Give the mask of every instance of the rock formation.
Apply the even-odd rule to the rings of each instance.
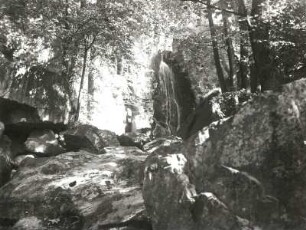
[[[306,137],[305,128],[306,96],[305,92],[306,80],[300,80],[284,86],[281,92],[264,94],[256,97],[242,106],[236,114],[213,123],[191,137],[180,147],[157,148],[146,161],[145,176],[143,191],[147,211],[152,220],[153,229],[191,229],[264,229],[301,230],[305,228],[306,206],[305,145],[304,141]]]
[[[0,121],[2,121],[5,125],[10,124],[15,124],[21,122],[29,122],[33,123],[41,121],[37,111],[34,107],[24,104],[11,100],[3,98],[0,97],[0,109],[1,107],[0,114]]]
[[[224,230],[249,230],[253,229],[274,230],[301,230],[305,228],[306,210],[306,159],[305,155],[306,121],[306,80],[300,80],[284,86],[281,92],[270,92],[260,95],[248,95],[243,92],[231,93],[215,97],[203,102],[205,106],[195,111],[204,111],[210,105],[209,116],[191,114],[196,123],[186,123],[186,135],[183,140],[176,136],[161,137],[147,143],[149,137],[135,134],[117,137],[114,133],[87,125],[77,124],[59,135],[64,139],[56,137],[63,127],[54,124],[19,122],[15,124],[0,125],[0,156],[8,156],[5,161],[0,161],[0,206],[0,227],[10,230],[17,229],[97,229],[164,230],[195,230],[199,229]],[[17,135],[19,127],[26,145],[25,152],[32,154],[17,156],[18,170],[11,172],[16,163],[12,159],[11,141],[5,135]],[[45,148],[45,157],[37,158],[39,148]],[[53,153],[54,147],[65,143],[66,149],[58,148]],[[119,144],[126,145],[135,145],[139,147],[123,147]],[[9,132],[3,128],[10,127]]]
[[[191,112],[184,122],[181,127],[178,131],[178,135],[184,139],[186,139],[196,133],[204,127],[207,126],[213,122],[219,120],[224,117],[228,117],[234,115],[240,108],[245,102],[252,98],[253,95],[243,90],[235,92],[229,92],[222,94],[220,93],[220,89],[217,88],[209,92],[200,99],[200,103],[196,106],[195,110]]]
[[[101,130],[93,126],[89,125],[84,125],[80,124],[65,131],[60,134],[64,137],[65,148],[70,151],[86,150],[90,152],[97,153],[104,153],[104,147],[113,146],[119,146],[120,144],[115,133],[107,130]]]
[[[59,141],[56,137],[56,136],[52,130],[33,130],[35,131],[31,132],[29,136],[25,142],[25,150],[29,153],[34,153],[37,155],[46,157],[47,156],[57,155],[66,151],[65,150],[60,144]]]
[[[65,153],[54,157],[44,158],[39,158],[23,163],[17,173],[5,187],[0,188],[0,225],[9,220],[13,225],[17,220],[16,227],[27,223],[26,219],[34,220],[41,229],[108,229],[107,226],[135,227],[132,229],[150,229],[150,222],[147,218],[145,213],[141,190],[143,174],[143,162],[148,155],[135,147],[109,147],[104,155],[98,155],[83,151]],[[149,226],[148,228],[136,228],[137,225]]]

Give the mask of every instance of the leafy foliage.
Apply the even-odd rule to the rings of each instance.
[[[131,49],[134,38],[144,31],[146,26],[142,21],[143,9],[143,1],[125,1],[121,0],[111,1],[105,1],[101,0],[96,2],[83,0],[78,1],[64,0],[53,0],[49,1],[39,0],[14,0],[6,1],[2,0],[1,5],[1,17],[0,30],[2,35],[0,40],[1,48],[1,63],[5,63],[8,59],[13,67],[10,72],[20,73],[13,78],[11,75],[4,78],[2,82],[10,80],[14,83],[8,86],[13,87],[10,91],[15,93],[20,92],[20,98],[27,97],[31,99],[41,96],[41,100],[36,100],[40,105],[44,101],[49,103],[49,108],[53,107],[51,102],[54,98],[55,93],[52,86],[48,85],[51,81],[43,78],[50,78],[49,75],[64,79],[53,83],[62,85],[64,90],[59,92],[65,94],[72,107],[75,96],[72,84],[79,79],[82,66],[87,65],[81,61],[86,51],[91,50],[91,60],[98,55],[108,59],[125,58],[130,59]],[[39,81],[44,89],[43,91],[36,90],[31,91],[38,84],[34,84],[38,79],[33,80],[33,70],[34,66],[39,66],[42,74]],[[45,75],[46,71],[54,73]],[[21,91],[19,87],[26,88]]]
[[[305,63],[305,30],[306,16],[305,12],[306,2],[298,0],[291,1],[287,0],[275,0],[271,1],[265,0],[256,0],[248,1],[242,0],[230,1],[226,0],[216,1],[196,0],[190,0],[195,5],[201,4],[204,12],[208,9],[213,10],[216,34],[210,39],[219,43],[218,49],[221,54],[220,58],[222,63],[223,71],[228,72],[228,68],[229,56],[224,55],[224,48],[229,47],[225,40],[229,37],[233,38],[236,64],[247,63],[248,70],[242,73],[236,72],[237,77],[242,74],[249,79],[252,89],[256,91],[257,85],[261,86],[262,90],[275,88],[279,84],[303,77],[306,72]],[[225,21],[224,14],[228,14],[228,19],[230,23],[230,33],[226,34],[222,29],[221,23]],[[240,80],[236,77],[238,88],[242,87]],[[236,70],[241,71],[241,68],[235,68]],[[199,43],[194,44],[195,49]],[[202,48],[206,43],[202,42]],[[241,56],[249,53],[249,56]],[[208,40],[203,37],[203,41]],[[240,52],[243,48],[243,53]],[[202,60],[205,60],[203,55]]]

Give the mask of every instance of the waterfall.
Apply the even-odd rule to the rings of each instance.
[[[189,115],[194,111],[195,103],[195,99],[189,75],[185,67],[184,58],[181,56],[170,51],[159,51],[152,59],[150,68],[153,70],[153,93],[152,97],[153,101],[153,125],[152,123],[153,136],[157,137],[161,137],[169,135],[178,135],[178,131],[179,131]]]
[[[169,133],[174,134],[179,129],[180,121],[180,109],[179,105],[177,101],[175,87],[175,80],[174,75],[170,67],[163,61],[161,61],[158,74],[159,78],[159,84],[162,97],[163,101],[162,105],[165,118],[166,129],[167,128],[169,132]]]

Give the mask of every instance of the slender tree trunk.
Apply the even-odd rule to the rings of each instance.
[[[252,63],[250,66],[250,84],[251,92],[254,93],[258,91],[258,77],[257,68],[255,67],[255,63]]]
[[[220,55],[220,60],[222,68],[225,74],[226,73],[229,77],[230,70],[228,62],[228,60],[225,55],[221,54]]]
[[[81,78],[80,86],[78,94],[77,103],[76,120],[76,122],[79,118],[80,108],[80,103],[81,93],[83,88],[85,76],[86,71],[87,59],[88,53],[88,49],[85,44],[84,50],[83,63],[82,69]]]
[[[228,59],[229,67],[228,86],[230,90],[234,90],[234,83],[235,65],[235,59],[234,52],[233,43],[229,30],[229,24],[228,13],[223,10],[222,12],[223,24],[223,28],[227,50]],[[223,2],[223,8],[226,9],[227,7],[226,2]]]
[[[95,35],[86,37],[84,37],[84,49],[83,64],[81,78],[80,86],[78,96],[77,103],[77,107],[76,120],[80,119],[79,118],[80,108],[80,102],[81,92],[83,88],[85,76],[87,63],[88,56],[90,56],[91,58],[90,52],[95,42],[97,35],[96,33]],[[92,38],[91,42],[87,41],[91,38],[92,36]],[[91,59],[90,57],[89,59]]]
[[[21,87],[19,89],[18,98],[17,96],[18,100],[18,101],[23,102],[23,100],[25,96],[25,88],[27,87],[28,79],[28,75],[30,74],[25,74],[27,75],[23,75],[22,78],[21,85],[20,83]]]
[[[88,51],[86,38],[84,38],[84,52],[82,69],[81,78],[80,86],[78,94],[77,105],[77,112],[76,116],[78,121],[80,110],[80,101],[81,93],[83,88],[85,76],[86,71],[87,61]],[[85,6],[86,8],[86,0],[82,0],[80,1],[81,3],[80,7],[82,10]]]
[[[62,63],[63,69],[61,73],[61,75],[63,86],[68,97],[67,100],[69,102],[70,108],[68,120],[69,123],[74,123],[76,118],[77,105],[76,104],[76,98],[73,90],[71,84],[72,84],[71,79],[73,75],[73,71],[75,64],[76,60],[76,56],[71,58],[71,64],[68,60],[68,56],[67,52],[68,48],[67,41],[63,41],[62,48]]]
[[[91,115],[92,115],[93,104],[94,96],[94,90],[95,90],[94,86],[94,82],[93,71],[91,70],[89,70],[88,77],[88,93],[87,98],[88,96],[87,103],[87,119],[90,121],[92,117]]]
[[[211,2],[212,1],[208,0],[207,3],[208,16],[210,32],[211,34],[213,50],[214,58],[216,69],[217,74],[219,82],[222,92],[226,92],[227,91],[224,75],[220,61],[219,48],[218,50],[217,34],[215,26],[213,20],[212,10],[211,6]]]
[[[116,59],[117,61],[117,74],[120,75],[123,73],[123,63],[122,56],[119,54],[118,54]]]
[[[249,53],[247,48],[249,37],[248,31],[247,12],[244,0],[238,0],[238,12],[240,16],[238,18],[239,22],[240,40],[240,55],[239,72],[237,81],[237,85],[239,89],[246,89],[248,84],[247,83],[248,67]],[[254,92],[252,89],[257,88],[257,82],[256,85],[251,85],[251,88],[252,92]],[[250,81],[253,82],[254,78]]]

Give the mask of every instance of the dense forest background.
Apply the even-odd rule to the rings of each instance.
[[[254,93],[267,90],[277,90],[281,84],[305,77],[306,71],[306,2],[302,0],[200,0],[189,1],[169,0],[144,1],[138,0],[116,0],[112,1],[100,0],[0,0],[0,96],[13,99],[33,105],[39,110],[46,120],[72,122],[79,121],[118,132],[124,132],[128,116],[133,116],[138,128],[150,127],[152,121],[153,105],[152,96],[154,89],[154,63],[159,62],[155,55],[165,58],[165,50],[174,53],[176,62],[182,71],[187,73],[195,99],[195,103],[199,104],[203,96],[212,89],[220,87],[223,92],[227,92],[243,90]]]

